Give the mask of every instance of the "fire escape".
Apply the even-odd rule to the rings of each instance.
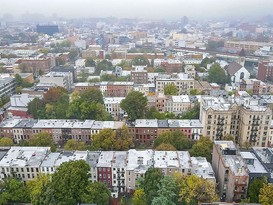
[[[222,140],[223,134],[223,130],[224,122],[225,118],[224,117],[220,117],[220,115],[217,119],[217,121],[216,126],[217,124],[216,133],[216,140]]]
[[[252,124],[250,125],[252,125],[250,135],[250,143],[255,143],[257,140],[257,135],[259,126],[259,122],[260,118],[259,117],[255,118],[255,115],[252,120]]]

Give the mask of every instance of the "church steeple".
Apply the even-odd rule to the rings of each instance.
[[[244,68],[246,55],[244,49],[243,49],[239,52],[238,56],[239,54],[239,58],[238,63],[242,66],[243,66]]]

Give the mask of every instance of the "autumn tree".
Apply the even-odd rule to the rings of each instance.
[[[132,61],[132,65],[137,66],[145,66],[150,67],[150,63],[148,59],[142,56],[139,56],[135,57]]]
[[[144,190],[145,189],[138,189],[134,192],[133,199],[133,204],[136,205],[144,205],[148,204],[146,202],[146,196]]]
[[[51,148],[51,151],[56,151],[56,145],[55,147],[54,142],[52,136],[48,133],[46,132],[42,132],[40,133],[34,134],[30,140],[27,142],[29,142],[29,146],[34,146],[47,147],[47,146]]]
[[[212,157],[211,153],[212,151],[213,146],[213,142],[211,141],[209,137],[201,137],[192,147],[192,149],[190,151],[190,155],[196,157],[200,157],[198,156],[205,157],[209,161],[211,161]]]
[[[176,85],[172,83],[170,84],[168,84],[164,86],[164,95],[178,95],[179,93],[179,91]]]
[[[2,137],[4,138],[0,138],[0,146],[13,146],[14,144],[12,139],[7,137]]]
[[[58,204],[73,205],[81,203],[83,194],[86,192],[86,188],[89,183],[88,181],[89,175],[88,173],[90,169],[89,165],[83,160],[73,161],[65,162],[60,165],[58,169],[52,176],[52,181],[49,185],[48,198],[47,204]]]
[[[262,188],[260,189],[259,198],[259,203],[263,205],[273,205],[273,184],[270,184],[264,183]]]
[[[101,130],[99,133],[92,136],[92,140],[94,148],[98,149],[107,150],[127,150],[131,147],[132,143],[132,138],[129,132],[128,127],[124,126],[123,127],[118,129],[115,131],[111,129],[110,128]]]
[[[188,139],[188,137],[184,135],[184,133],[179,130],[175,130],[177,131],[168,131],[163,133],[159,135],[159,137],[155,140],[154,145],[155,148],[159,147],[162,144],[169,144],[173,146],[176,150],[181,150],[190,149],[192,146],[192,140]]]
[[[130,121],[134,121],[137,119],[143,118],[145,113],[145,109],[148,101],[147,98],[148,97],[145,97],[143,93],[136,91],[131,91],[127,96],[126,98],[121,101],[120,106],[123,110],[127,112],[128,116],[128,119],[132,120]]]
[[[175,176],[176,181],[178,185],[179,197],[178,201],[182,202],[187,205],[191,204],[210,203],[214,202],[218,200],[218,197],[216,193],[215,184],[212,182],[194,175],[190,175],[184,176],[183,177],[181,173],[176,173]]]
[[[155,147],[155,150],[160,151],[176,151],[176,149],[172,144],[168,143],[161,143],[159,146]]]
[[[73,140],[75,139],[71,139],[67,141],[64,146],[64,150],[86,150],[87,148],[86,144],[84,142]]]

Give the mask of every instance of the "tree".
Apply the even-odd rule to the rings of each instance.
[[[20,203],[29,202],[29,196],[27,192],[23,182],[18,180],[14,178],[9,178],[2,181],[0,183],[0,205],[5,205],[9,203]]]
[[[64,146],[64,150],[87,150],[87,147],[84,142],[78,141],[71,139],[67,141]]]
[[[263,205],[272,205],[273,203],[273,184],[270,184],[264,183],[262,188],[260,190],[259,199],[259,203],[261,203]]]
[[[153,199],[158,196],[158,191],[159,189],[158,184],[163,177],[163,175],[161,171],[159,169],[155,168],[150,168],[146,171],[145,176],[143,183],[143,186],[146,197],[147,205],[151,205]]]
[[[211,67],[208,72],[208,80],[209,82],[222,84],[229,83],[230,81],[230,80],[229,76],[225,73],[224,69],[222,69],[218,63],[214,63]]]
[[[160,145],[155,148],[155,150],[160,151],[176,151],[176,149],[172,144],[168,143],[161,143]]]
[[[143,118],[144,116],[145,110],[147,103],[148,102],[147,97],[144,96],[143,93],[136,91],[131,91],[127,96],[126,98],[121,101],[120,106],[123,110],[127,112],[129,120],[134,121],[137,119]]]
[[[201,62],[200,66],[206,68],[207,68],[207,65],[212,63],[215,62],[215,59],[206,57],[207,58],[204,58]]]
[[[249,183],[247,197],[249,198],[249,202],[252,203],[259,203],[259,196],[260,188],[261,190],[266,182],[267,184],[265,176],[264,178],[256,178]]]
[[[13,146],[14,144],[12,139],[7,137],[2,137],[4,138],[0,138],[0,146]]]
[[[177,184],[175,180],[172,176],[164,176],[160,181],[159,185],[158,186],[159,188],[158,193],[158,197],[154,198],[152,202],[152,205],[163,204],[176,205],[178,202],[178,188]]]
[[[132,65],[137,66],[145,66],[150,67],[150,63],[148,59],[142,56],[139,56],[135,57],[132,61]]]
[[[176,181],[178,185],[179,193],[179,197],[178,201],[183,202],[187,205],[190,204],[210,203],[214,202],[218,200],[218,196],[217,196],[214,183],[205,179],[199,177],[195,175],[190,175],[184,176],[183,177],[181,173],[176,173],[175,176]]]
[[[32,115],[32,116],[34,119],[43,118],[41,119],[45,118],[45,104],[43,100],[36,97],[32,100],[32,101],[28,103],[28,114]]]
[[[154,145],[155,148],[161,145],[162,144],[170,144],[177,150],[181,150],[190,149],[192,146],[192,141],[185,136],[184,133],[179,130],[177,130],[172,132],[170,131],[165,132],[159,135],[159,137],[155,140]]]
[[[35,134],[33,136],[29,141],[29,146],[38,146],[45,147],[49,146],[50,147],[52,152],[56,151],[56,148],[53,141],[52,137],[49,133],[43,132]]]
[[[191,89],[190,91],[190,95],[200,95],[202,93],[196,89]]]
[[[104,205],[109,204],[109,202],[111,194],[108,188],[105,183],[97,182],[93,182],[95,183],[89,183],[89,185],[87,186],[85,191],[82,196],[82,202],[85,203],[93,203],[99,205]]]
[[[213,144],[209,137],[201,137],[192,147],[192,149],[190,151],[190,155],[196,157],[200,157],[198,156],[205,157],[209,161],[211,161],[212,157],[211,154],[213,146]]]
[[[93,58],[89,57],[87,59],[86,57],[85,63],[85,67],[95,67],[96,65],[95,60],[94,62]]]
[[[67,90],[65,88],[58,86],[59,87],[54,87],[49,89],[44,95],[44,102],[47,103],[54,103],[60,100],[60,99],[62,95],[63,94],[67,94]]]
[[[124,127],[118,129],[115,131],[114,131],[111,129],[104,129],[97,134],[93,135],[92,138],[93,142],[93,146],[97,149],[108,150],[128,150],[132,144],[132,138],[126,126],[122,126]]]
[[[178,89],[176,85],[172,83],[173,84],[168,84],[164,86],[164,95],[178,95],[179,90]]]
[[[231,135],[225,135],[223,138],[223,140],[228,141],[233,141],[235,144],[235,137]]]
[[[78,53],[77,49],[74,48],[70,50],[68,55],[70,60],[70,61],[74,61],[78,55]]]
[[[148,204],[146,202],[146,196],[144,190],[145,189],[138,189],[134,192],[133,199],[133,204],[136,205],[144,205]]]
[[[200,103],[195,103],[192,109],[190,109],[190,110],[183,113],[181,118],[184,119],[199,119],[200,109]]]
[[[47,205],[47,193],[50,181],[50,176],[48,175],[43,175],[41,174],[35,179],[27,182],[27,189],[30,195],[31,203],[34,205]]]
[[[52,181],[49,186],[48,199],[47,203],[50,204],[69,205],[73,205],[81,203],[81,199],[84,194],[89,183],[88,180],[89,176],[88,173],[90,169],[89,165],[83,160],[78,160],[72,161],[62,163],[56,172],[52,176]]]
[[[157,73],[165,73],[166,72],[164,68],[165,67],[159,67],[155,68],[154,72]]]

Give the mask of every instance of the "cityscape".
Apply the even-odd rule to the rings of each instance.
[[[122,0],[93,2],[84,0],[49,0],[46,4],[32,0],[24,1],[12,0],[0,6],[0,205],[183,205],[254,204],[273,205],[273,20],[271,0],[235,1],[196,0],[144,1],[135,2]]]

